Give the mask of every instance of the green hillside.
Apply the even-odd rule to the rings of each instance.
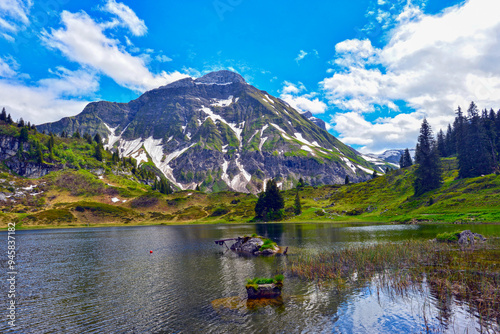
[[[131,163],[99,162],[92,157],[92,144],[84,144],[83,139],[57,139],[56,143],[67,151],[71,150],[79,163],[37,179],[27,179],[12,174],[4,165],[0,174],[0,226],[5,227],[9,221],[17,221],[20,226],[27,228],[118,225],[210,223],[243,223],[252,221],[257,197],[251,194],[232,192],[222,192],[206,193],[192,190],[180,191],[167,195],[154,191],[144,176],[146,172],[137,170]],[[389,222],[407,223],[416,222],[500,222],[500,176],[493,174],[475,178],[457,180],[457,162],[455,158],[442,159],[444,183],[440,188],[417,198],[413,197],[413,167],[394,171],[366,182],[346,185],[306,186],[300,190],[302,215],[294,216],[293,209],[296,190],[284,191],[286,222]],[[34,134],[42,143],[48,136],[39,134]],[[106,158],[111,159],[110,153],[104,152]],[[77,151],[73,145],[82,145]],[[56,155],[51,165],[57,161]],[[43,158],[50,161],[49,155]]]

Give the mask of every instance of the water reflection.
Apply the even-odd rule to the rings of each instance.
[[[424,287],[424,293],[413,293],[405,298],[396,298],[388,291],[378,291],[372,282],[361,282],[346,289],[306,282],[286,276],[282,302],[266,305],[247,303],[244,285],[247,277],[270,277],[283,271],[289,260],[285,256],[264,258],[242,257],[214,244],[214,240],[256,233],[272,239],[282,245],[290,247],[290,256],[302,252],[315,252],[364,243],[395,241],[411,238],[427,238],[443,231],[455,231],[457,226],[348,225],[312,224],[248,224],[242,225],[167,226],[62,230],[18,231],[19,291],[18,303],[19,327],[22,333],[62,332],[66,333],[135,332],[211,332],[215,333],[236,331],[253,332],[364,332],[425,331],[425,321],[436,328],[444,324],[444,331],[467,330],[471,333],[476,331],[477,319],[468,315],[466,304],[461,305],[449,296],[439,296],[432,287]],[[483,234],[485,229],[500,236],[500,226],[476,226],[464,227]],[[7,323],[1,322],[0,333],[8,330]],[[0,294],[0,304],[6,304],[6,294]],[[0,288],[5,292],[5,281],[2,280]],[[2,266],[5,262],[5,254],[1,254]]]

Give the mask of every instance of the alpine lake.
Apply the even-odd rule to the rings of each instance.
[[[462,333],[500,332],[498,315],[486,317],[472,304],[449,295],[446,300],[424,279],[419,286],[402,290],[380,283],[377,274],[363,280],[352,277],[348,282],[309,280],[289,273],[290,264],[298,258],[350,247],[387,243],[399,243],[409,240],[431,240],[439,233],[466,229],[490,237],[500,237],[500,224],[452,225],[412,225],[289,223],[258,223],[231,225],[171,225],[32,230],[16,230],[17,260],[17,327],[11,328],[4,317],[0,323],[0,332],[37,333],[423,333],[427,332]],[[286,256],[260,257],[242,256],[213,241],[254,234],[264,236],[289,249]],[[271,277],[281,273],[285,275],[282,297],[267,302],[246,300],[246,278]],[[7,296],[4,292],[0,296],[0,305],[7,305]],[[5,273],[6,254],[1,254],[1,265]],[[7,291],[7,281],[2,278],[1,291]],[[6,231],[1,231],[1,239],[7,240]]]

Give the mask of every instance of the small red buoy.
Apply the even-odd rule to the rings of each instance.
[[[150,254],[153,253],[152,249],[151,251],[150,249]]]

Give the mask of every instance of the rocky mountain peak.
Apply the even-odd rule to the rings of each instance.
[[[205,75],[195,80],[195,83],[202,84],[215,84],[222,85],[234,83],[246,83],[243,77],[237,73],[226,70],[222,70],[220,71],[212,72]]]

